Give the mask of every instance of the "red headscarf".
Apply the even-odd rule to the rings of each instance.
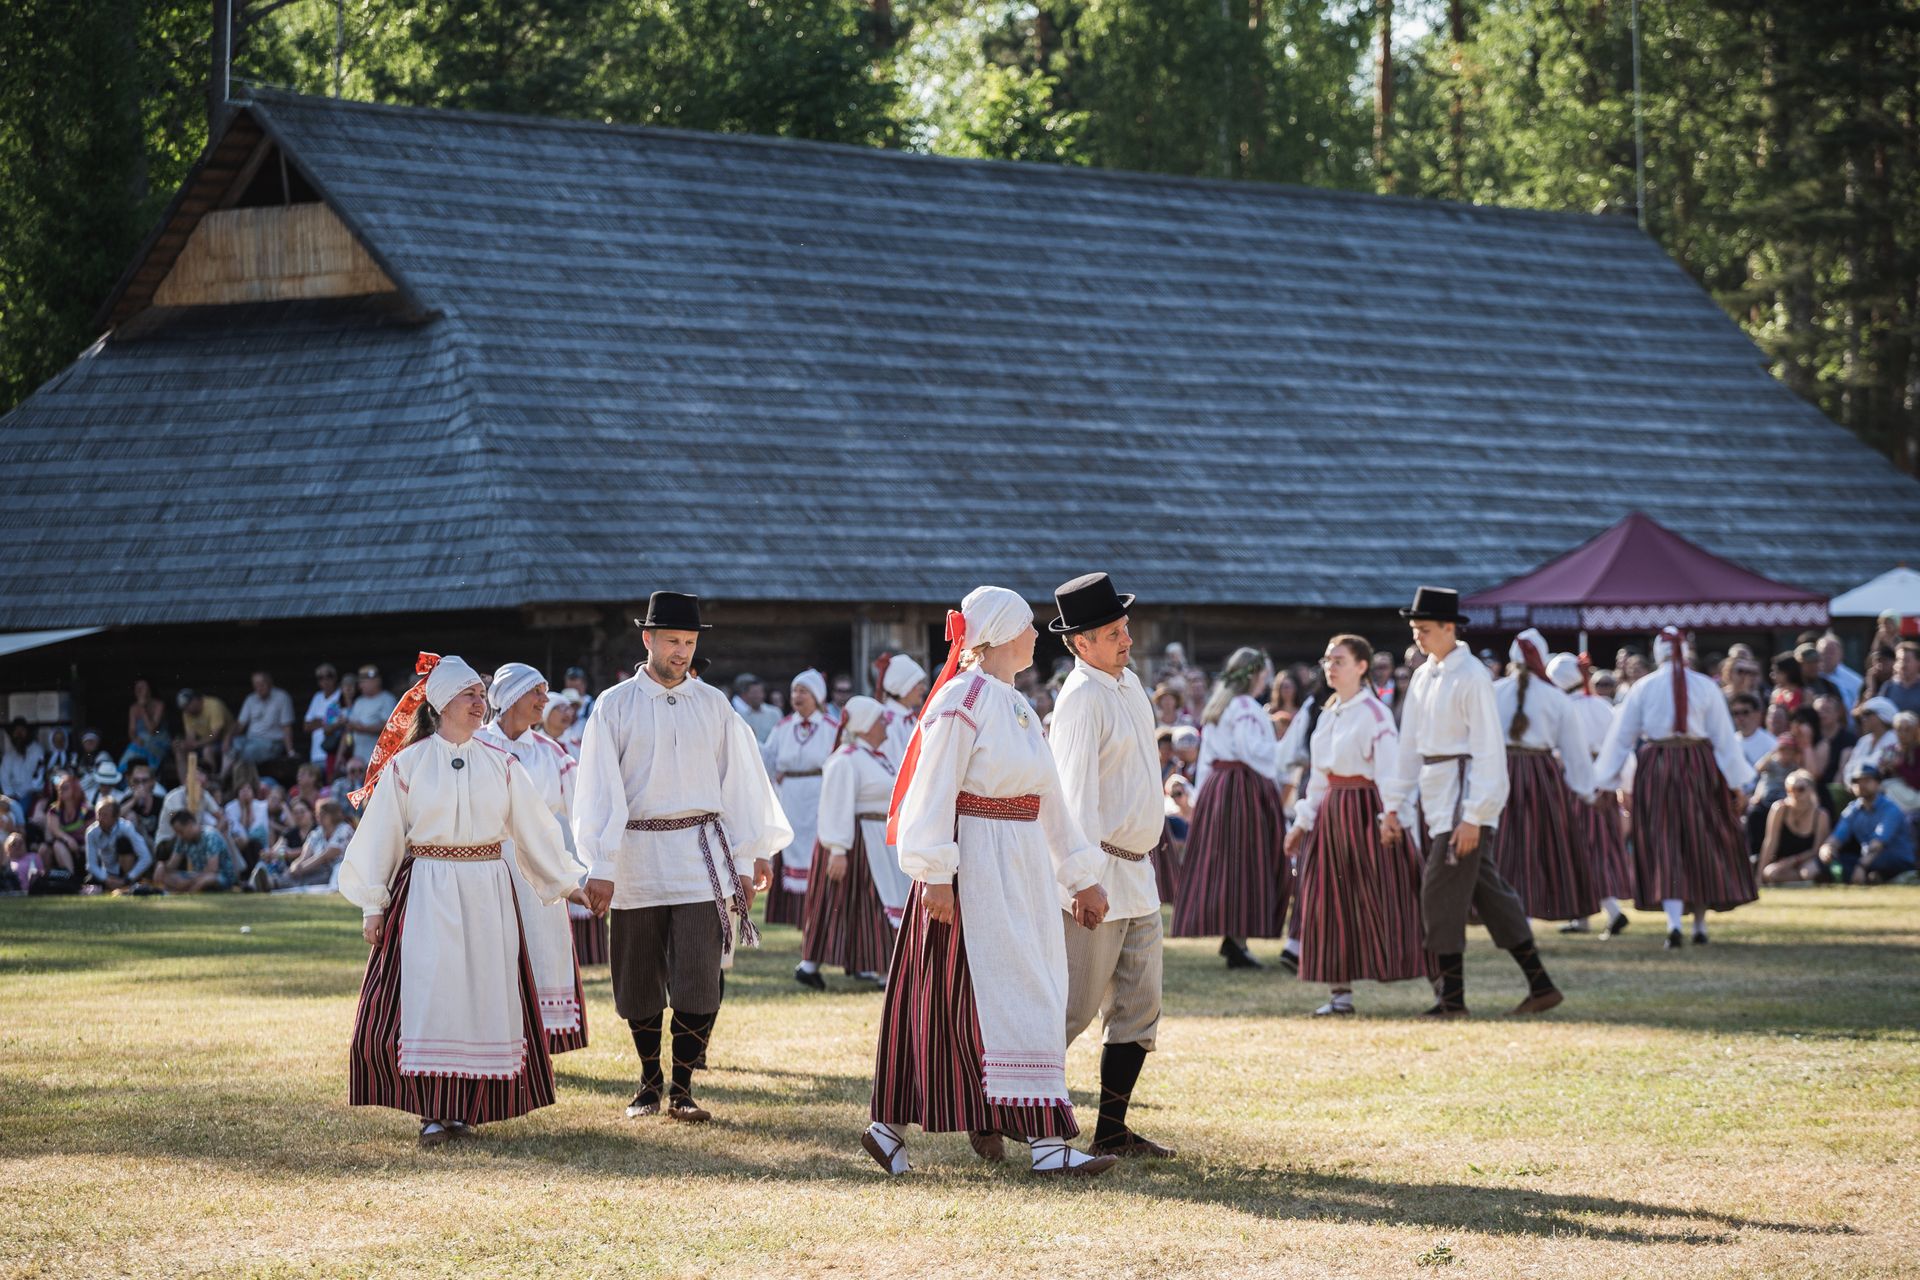
[[[368,761],[362,787],[350,794],[349,799],[354,806],[363,808],[381,773],[394,756],[402,749],[419,707],[426,697],[426,677],[441,660],[441,655],[422,651],[417,655],[415,675],[421,678],[401,696],[377,740],[375,748]]]
[[[1584,694],[1591,695],[1593,690],[1591,684],[1593,664],[1590,654],[1583,651],[1578,657],[1578,663],[1583,683],[1582,688]]]
[[[1661,638],[1669,642],[1673,667],[1673,690],[1674,712],[1672,732],[1674,736],[1685,736],[1687,729],[1688,703],[1684,636],[1677,627],[1669,626],[1660,632]]]
[[[1536,677],[1546,681],[1551,685],[1553,683],[1547,671],[1543,655],[1532,641],[1523,636],[1516,639],[1516,646],[1520,649],[1526,669]]]
[[[897,846],[900,808],[916,768],[926,721],[923,716],[916,724],[900,765],[890,803],[887,827],[887,842]],[[965,648],[966,626],[964,615],[958,610],[948,610],[946,624],[946,636],[949,646],[946,660],[931,686],[922,708],[931,706],[934,696],[956,673],[960,657]]]

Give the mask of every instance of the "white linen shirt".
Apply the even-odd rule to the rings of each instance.
[[[1311,830],[1330,787],[1330,775],[1372,777],[1380,794],[1383,811],[1397,814],[1404,828],[1412,831],[1416,818],[1412,788],[1398,771],[1399,733],[1390,710],[1369,688],[1364,688],[1353,701],[1335,698],[1322,710],[1311,736],[1310,770],[1305,793],[1296,806],[1294,824]]]
[[[528,776],[558,824],[566,847],[572,852],[574,843],[570,819],[570,799],[577,763],[561,744],[537,728],[528,728],[517,739],[509,738],[496,720],[483,727],[477,735],[516,757],[525,768]]]
[[[1456,802],[1460,807],[1460,819],[1485,827],[1496,825],[1510,793],[1503,732],[1490,673],[1465,644],[1457,644],[1442,660],[1429,656],[1410,678],[1400,729],[1400,756],[1396,767],[1403,786],[1416,787],[1430,834],[1440,836],[1453,830]],[[1460,793],[1459,769],[1455,760],[1442,760],[1427,766],[1423,757],[1470,756],[1464,798]]]
[[[1586,737],[1584,718],[1567,695],[1544,677],[1530,676],[1526,694],[1527,726],[1518,741],[1511,736],[1510,728],[1518,703],[1519,676],[1511,675],[1495,682],[1494,688],[1501,729],[1507,745],[1556,751],[1567,786],[1583,800],[1592,800],[1596,792],[1592,767],[1593,753]]]
[[[1249,695],[1235,696],[1223,711],[1219,721],[1203,728],[1195,779],[1196,794],[1205,786],[1215,762],[1227,761],[1244,763],[1258,773],[1279,783],[1279,745],[1271,719],[1262,705]]]
[[[726,693],[692,678],[668,689],[643,670],[602,693],[586,726],[573,809],[575,843],[593,878],[614,883],[613,909],[709,902],[714,898],[697,828],[662,832],[628,831],[628,820],[720,814],[738,873],[751,877],[755,862],[786,846],[793,836],[767,775],[752,728],[733,709]],[[717,870],[724,855],[710,832],[709,848]]]
[[[1060,778],[1063,798],[1085,834],[1091,839],[1136,853],[1149,853],[1159,844],[1165,820],[1152,704],[1135,672],[1124,669],[1117,679],[1077,658],[1058,695],[1048,738]],[[1149,857],[1135,862],[1109,856],[1099,879],[1109,896],[1108,920],[1132,919],[1157,914],[1160,907],[1154,867]],[[1069,907],[1071,895],[1061,892],[1063,910]]]
[[[1618,786],[1622,769],[1643,738],[1658,741],[1676,736],[1709,740],[1726,786],[1744,792],[1751,789],[1755,771],[1748,762],[1728,710],[1725,695],[1716,682],[1702,673],[1686,669],[1687,719],[1683,731],[1674,725],[1673,667],[1670,661],[1636,683],[1623,703],[1595,768],[1602,785]]]

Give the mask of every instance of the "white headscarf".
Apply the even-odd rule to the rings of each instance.
[[[425,689],[425,699],[437,714],[452,698],[473,685],[482,683],[481,675],[460,657],[449,655],[441,658],[427,677]]]
[[[994,586],[980,586],[963,598],[961,611],[966,625],[965,646],[970,649],[983,645],[998,645],[1007,643],[1033,623],[1033,610],[1025,599],[1011,590]]]
[[[905,654],[897,654],[888,658],[882,681],[884,691],[897,698],[902,697],[928,678],[927,672],[911,657]]]
[[[489,703],[497,711],[504,711],[537,686],[546,683],[545,677],[528,663],[510,662],[501,666],[495,671],[489,691]]]
[[[1666,628],[1653,642],[1651,651],[1655,665],[1662,665],[1675,660],[1684,662],[1684,654],[1676,655],[1674,642],[1671,637],[1679,635],[1675,628]],[[1684,649],[1684,639],[1681,645]]]
[[[1579,691],[1583,686],[1585,678],[1581,670],[1578,658],[1571,653],[1561,653],[1553,656],[1547,663],[1548,674],[1553,683],[1563,691],[1571,693]]]
[[[884,710],[879,702],[863,695],[857,695],[849,699],[845,706],[846,725],[849,732],[856,735],[866,733],[881,716]]]
[[[1512,662],[1523,666],[1527,665],[1523,642],[1530,644],[1541,662],[1545,663],[1551,651],[1543,635],[1536,628],[1528,628],[1517,635],[1509,648],[1509,657]]]
[[[817,703],[824,706],[827,699],[827,684],[824,675],[816,669],[810,668],[793,677],[790,687],[795,689],[804,688],[812,693]]]

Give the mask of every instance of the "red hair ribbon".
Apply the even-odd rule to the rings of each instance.
[[[404,746],[417,712],[426,695],[426,677],[441,660],[441,655],[422,651],[417,655],[415,673],[420,679],[400,697],[379,737],[368,761],[362,787],[349,794],[350,803],[363,809],[380,775],[391,760]]]
[[[1578,657],[1578,664],[1582,679],[1582,689],[1584,694],[1591,695],[1592,691],[1591,679],[1593,668],[1593,663],[1589,653],[1583,652]]]
[[[1519,638],[1516,642],[1521,651],[1526,669],[1535,676],[1546,681],[1551,685],[1553,682],[1548,674],[1544,660],[1538,649],[1533,642],[1523,637]]]
[[[883,701],[888,696],[885,684],[885,676],[893,656],[890,651],[882,651],[874,660],[874,667],[876,687],[875,691],[879,699]]]
[[[924,712],[940,689],[954,677],[965,646],[966,626],[963,614],[956,610],[948,610],[946,622],[946,636],[949,646],[946,660],[931,687],[900,765],[890,803],[887,827],[888,844],[897,846],[899,815],[902,803],[916,768],[926,724]]]
[[[1669,626],[1662,630],[1661,637],[1669,642],[1671,649],[1670,655],[1673,666],[1673,694],[1674,708],[1672,736],[1686,736],[1688,724],[1688,696],[1686,678],[1685,643],[1683,634],[1677,627]]]

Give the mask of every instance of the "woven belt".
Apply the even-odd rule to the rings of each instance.
[[[1531,746],[1516,744],[1509,744],[1506,749],[1509,754],[1518,755],[1543,756],[1552,755],[1552,748]]]
[[[1431,765],[1472,759],[1469,754],[1455,754],[1453,755],[1425,755],[1421,757],[1425,764]]]
[[[729,910],[740,919],[740,940],[748,947],[759,947],[759,935],[751,919],[745,888],[732,862],[732,855],[724,827],[717,813],[702,813],[677,818],[631,819],[625,824],[628,831],[667,832],[697,828],[699,847],[705,863],[718,916],[724,954],[733,951],[733,938]],[[732,885],[731,891],[725,890],[708,841],[708,827],[713,829],[718,838]]]
[[[1107,854],[1128,862],[1140,862],[1146,859],[1147,854],[1129,851],[1109,843],[1102,841],[1100,846]]]
[[[884,822],[888,820],[888,815],[883,812],[876,812],[872,813],[856,813],[856,822]]]
[[[1342,775],[1329,773],[1327,776],[1329,788],[1335,790],[1362,790],[1374,788],[1373,778],[1362,775]]]
[[[985,797],[961,791],[956,798],[956,814],[1005,821],[1032,822],[1038,820],[1042,801],[1038,795],[1029,795],[1009,797]]]
[[[485,845],[455,846],[433,845],[408,845],[408,854],[414,857],[439,860],[466,861],[500,860],[503,855],[501,842]]]
[[[823,771],[819,769],[812,770],[792,771],[784,771],[781,775],[783,779],[815,777],[821,777]]]
[[[1688,736],[1675,736],[1651,741],[1647,744],[1656,747],[1687,746],[1695,744],[1708,742],[1708,739]]]

